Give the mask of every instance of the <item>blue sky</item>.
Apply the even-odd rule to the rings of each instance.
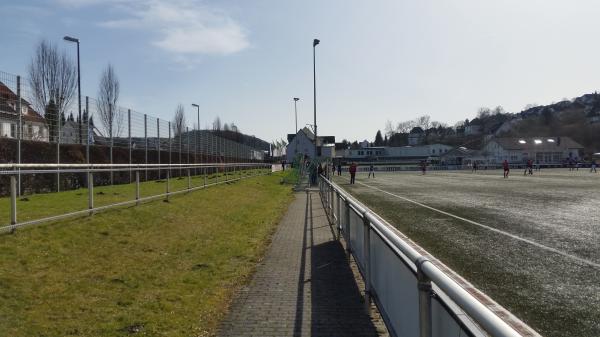
[[[383,129],[387,120],[398,122],[429,113],[433,119],[451,124],[475,116],[478,107],[502,105],[508,111],[517,112],[530,103],[546,104],[597,90],[600,86],[600,46],[598,42],[600,5],[597,1],[521,0],[490,1],[462,0],[433,0],[413,1],[393,0],[359,1],[342,0],[270,1],[231,0],[213,1],[187,0],[24,0],[1,2],[0,70],[25,76],[36,43],[44,37],[74,53],[74,48],[61,40],[65,34],[81,38],[82,74],[82,94],[96,97],[101,71],[109,62],[113,64],[121,81],[121,106],[170,120],[178,103],[184,103],[189,121],[196,118],[191,102],[200,104],[202,126],[219,115],[224,122],[235,122],[242,131],[269,140],[283,137],[294,130],[293,97],[299,97],[299,126],[312,122],[312,38],[319,38],[322,42],[317,48],[317,93],[319,133],[350,139],[372,139],[377,129]]]

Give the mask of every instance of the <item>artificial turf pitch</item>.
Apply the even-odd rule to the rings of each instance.
[[[339,184],[409,237],[546,337],[600,336],[600,174],[589,173],[589,170],[548,169],[525,176],[521,170],[512,170],[510,178],[504,179],[500,170],[490,170],[473,173],[469,171],[432,171],[422,176],[420,172],[404,172],[376,173],[376,178],[367,179],[367,173],[358,173],[356,184],[350,186],[347,173],[333,179]],[[426,208],[406,200],[411,200],[472,221],[480,226]]]

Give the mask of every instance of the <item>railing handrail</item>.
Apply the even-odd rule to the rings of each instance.
[[[463,288],[462,286],[442,271],[425,256],[419,253],[393,230],[394,227],[384,220],[379,217],[375,213],[352,196],[335,183],[323,176],[320,178],[335,190],[345,200],[354,208],[358,211],[356,215],[363,219],[366,217],[370,226],[382,233],[391,244],[414,264],[419,264],[422,272],[440,289],[479,325],[493,337],[522,337],[522,334],[517,331],[500,317]]]
[[[253,171],[269,168],[267,175],[271,172],[271,165],[264,163],[218,163],[216,164],[159,164],[139,165],[119,164],[1,164],[0,169],[0,176],[7,176],[10,180],[9,184],[10,196],[10,223],[4,226],[0,225],[0,233],[8,231],[13,232],[19,227],[67,218],[88,213],[90,215],[100,210],[132,204],[138,205],[144,201],[155,199],[164,196],[166,201],[170,200],[169,196],[193,191],[217,185],[265,174]],[[60,172],[77,173],[86,173],[86,177],[88,208],[84,209],[46,217],[19,222],[17,216],[17,174],[60,173]],[[135,199],[128,200],[101,206],[94,206],[94,173],[99,172],[114,172],[130,170],[130,183],[135,184]],[[165,173],[165,192],[141,198],[140,191],[140,173],[147,169],[158,170],[160,179],[161,168]],[[187,188],[171,192],[170,185],[172,171],[177,171],[184,168],[187,172]],[[192,186],[192,172],[194,168],[201,168],[203,181],[199,186]],[[215,177],[216,182],[208,183],[208,169],[213,168],[218,173]],[[28,169],[22,170],[21,167],[37,167],[41,165],[47,168],[41,169]],[[6,166],[19,168],[12,170],[1,170]],[[221,167],[224,177],[219,180]],[[135,173],[135,181],[131,182],[133,173]],[[243,172],[249,169],[250,174]],[[59,167],[75,167],[64,169]],[[111,185],[120,185],[113,184],[111,179]],[[53,171],[53,167],[58,168]],[[180,178],[185,177],[180,174]]]
[[[0,164],[0,169],[9,169],[32,168],[94,168],[144,168],[161,167],[159,168],[168,167],[211,167],[234,166],[256,166],[260,165],[269,166],[273,164],[265,163],[259,163],[237,162],[235,163],[197,163],[195,164],[191,163],[187,164],[183,163],[161,164],[97,164],[76,163],[72,164],[62,163],[58,164],[52,163],[6,163]]]

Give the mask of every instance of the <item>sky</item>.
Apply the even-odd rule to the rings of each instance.
[[[298,126],[313,124],[312,40],[317,37],[322,42],[316,47],[317,115],[318,134],[353,140],[373,139],[378,129],[384,130],[386,121],[399,122],[427,114],[433,119],[453,126],[457,121],[475,117],[478,107],[503,106],[508,112],[520,112],[526,104],[547,104],[600,89],[600,20],[600,2],[593,0],[514,0],[492,1],[470,0],[381,0],[365,1],[343,0],[222,0],[218,1],[184,0],[2,0],[0,4],[0,71],[25,76],[36,44],[42,39],[48,39],[75,57],[75,48],[61,39],[67,34],[81,39],[82,94],[95,98],[102,70],[110,63],[116,70],[121,86],[120,105],[171,121],[177,104],[184,104],[190,127],[197,114],[191,103],[199,104],[203,128],[218,115],[225,122],[234,122],[242,132],[255,135],[269,141],[284,138],[295,129],[293,97],[298,97]]]

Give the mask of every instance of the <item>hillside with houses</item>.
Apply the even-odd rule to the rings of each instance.
[[[376,135],[375,140],[369,145],[378,146],[405,146],[409,145],[442,143],[452,146],[461,146],[480,150],[489,139],[501,137],[569,137],[583,146],[585,155],[600,151],[600,93],[591,93],[569,100],[565,100],[548,105],[530,106],[518,113],[505,112],[502,107],[491,108],[480,108],[475,119],[460,121],[453,126],[447,126],[441,123],[429,120],[429,116],[423,116],[411,121],[402,122],[394,126],[389,123],[386,127],[385,139]]]
[[[412,120],[397,123],[387,122],[384,133],[378,130],[373,140],[335,142],[335,137],[319,137],[319,152],[340,161],[413,163],[421,161],[459,165],[471,165],[475,162],[485,164],[497,164],[505,160],[515,164],[520,164],[530,160],[545,165],[563,165],[575,162],[585,163],[591,161],[596,153],[600,152],[600,93],[591,93],[569,100],[565,100],[547,105],[529,105],[523,111],[516,113],[507,112],[500,106],[493,108],[480,108],[475,118],[457,122],[453,127],[431,120],[430,116],[422,116]],[[314,151],[307,144],[312,143],[312,133],[308,130],[300,130],[298,134],[288,135],[289,146],[287,156],[289,161],[305,147],[307,152]]]

